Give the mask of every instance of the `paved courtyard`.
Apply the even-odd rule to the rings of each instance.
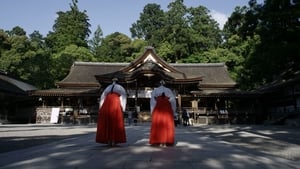
[[[273,169],[284,168],[291,169],[300,168],[300,132],[299,128],[291,128],[280,126],[215,125],[191,126],[187,127],[181,126],[176,127],[176,145],[172,147],[153,147],[148,144],[150,124],[142,124],[135,126],[126,126],[127,140],[127,144],[121,144],[117,147],[110,148],[105,145],[95,143],[95,139],[96,125],[77,126],[69,125],[29,125],[0,125],[0,142],[1,146],[0,155],[0,169],[13,169],[17,168],[28,169],[110,169],[201,169],[233,169],[237,168],[250,169]]]

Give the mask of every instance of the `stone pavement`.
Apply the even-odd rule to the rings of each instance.
[[[48,130],[44,130],[39,127],[12,127],[0,128],[0,138],[11,137],[19,134],[20,137],[29,135],[33,136],[41,131],[40,135],[49,135],[53,134],[58,135],[81,134],[74,137],[68,137],[43,144],[7,152],[0,153],[0,169],[15,169],[19,168],[26,169],[110,169],[228,169],[275,169],[284,168],[291,169],[300,168],[299,154],[299,139],[300,134],[298,130],[270,130],[267,128],[260,128],[244,126],[202,126],[186,127],[180,126],[176,127],[176,145],[172,147],[153,147],[148,144],[149,132],[150,128],[149,125],[139,125],[137,126],[126,126],[127,138],[127,143],[111,148],[104,145],[95,143],[95,126],[85,126],[81,127],[73,126],[44,126]],[[292,156],[284,156],[268,151],[268,149],[261,151],[258,147],[266,147],[271,145],[271,149],[276,148],[275,152],[287,149],[292,149]],[[295,140],[290,142],[286,140]]]

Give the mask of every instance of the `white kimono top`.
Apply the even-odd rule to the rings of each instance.
[[[163,91],[165,93],[165,97],[166,95],[169,99],[169,101],[171,105],[174,115],[176,115],[176,98],[174,94],[171,89],[168,88],[162,85],[159,87],[154,89],[151,94],[150,105],[150,109],[152,114],[154,108],[156,105],[156,100],[155,98],[162,95]]]
[[[109,94],[110,92],[114,92],[119,94],[120,96],[120,101],[123,112],[125,112],[126,108],[127,98],[127,94],[125,89],[120,85],[114,82],[112,84],[106,87],[106,88],[101,95],[99,105],[99,107],[100,109],[108,93]],[[113,91],[112,89],[113,86]]]

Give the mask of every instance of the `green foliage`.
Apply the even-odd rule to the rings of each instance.
[[[73,0],[70,11],[64,12],[58,12],[58,17],[53,27],[54,32],[50,32],[45,39],[42,36],[38,31],[35,31],[27,37],[25,31],[21,28],[17,26],[10,31],[0,31],[1,42],[0,55],[1,58],[0,63],[0,68],[8,72],[12,76],[18,77],[40,88],[49,88],[54,86],[54,82],[60,80],[65,77],[74,61],[95,61],[95,58],[87,47],[87,39],[90,33],[89,28],[88,18],[85,12],[79,12],[77,5],[77,1]]]
[[[10,45],[10,49],[9,50],[5,50],[2,52],[0,64],[0,69],[2,69],[12,73],[13,75],[17,75],[20,73],[22,73],[22,71],[17,68],[22,64],[23,59],[24,60],[31,56],[31,55],[25,54],[28,52],[28,48],[30,44],[27,37],[23,35],[19,36],[20,35],[11,35],[13,36],[9,36],[7,40]]]
[[[73,2],[70,6],[70,11],[63,12],[61,11],[57,12],[58,17],[55,21],[53,28],[53,32],[50,32],[47,36],[46,40],[47,44],[53,51],[54,52],[59,52],[63,50],[67,46],[73,44],[78,46],[87,47],[88,47],[87,39],[89,36],[90,32],[89,28],[90,26],[88,16],[86,15],[86,11],[82,12],[78,10],[77,4],[77,0],[75,0],[71,1]]]
[[[25,30],[22,28],[18,26],[14,27],[11,31],[8,32],[10,36],[11,35],[12,37],[12,35],[21,36],[25,36],[26,34]]]
[[[198,7],[189,9],[190,13],[190,15],[188,15],[188,22],[191,28],[190,34],[191,38],[190,37],[191,42],[189,42],[191,48],[192,46],[193,53],[198,52],[206,51],[218,47],[221,43],[221,32],[218,26],[218,23],[214,20],[212,18],[209,14],[209,10],[205,7],[201,6]]]
[[[166,21],[167,23],[164,29],[163,29],[165,37],[164,38],[164,43],[167,42],[170,44],[173,51],[173,54],[168,56],[168,58],[171,62],[175,62],[180,59],[187,56],[188,47],[189,33],[189,29],[188,24],[186,20],[187,9],[185,5],[183,4],[183,0],[177,0],[173,2],[172,2],[168,5],[168,9],[169,9],[166,13]]]
[[[53,26],[53,32],[49,32],[45,40],[47,47],[51,50],[52,54],[51,53],[52,67],[50,73],[53,77],[53,82],[58,81],[65,77],[74,61],[95,61],[94,57],[88,48],[88,39],[90,32],[90,26],[88,17],[86,11],[80,12],[77,5],[77,0],[73,0],[69,11],[64,12],[60,11],[56,13],[58,16]],[[101,37],[101,27],[96,35]],[[96,40],[93,45],[96,45]],[[95,37],[94,41],[95,39],[100,37]]]
[[[141,12],[140,19],[136,23],[132,24],[132,26],[130,29],[133,38],[138,37],[136,38],[142,39],[148,41],[149,44],[154,47],[158,47],[156,45],[158,44],[161,39],[159,36],[159,30],[162,29],[165,23],[165,18],[163,10],[161,10],[160,5],[156,4],[147,4],[144,8],[142,14]]]
[[[139,39],[134,39],[131,44],[130,46],[132,47],[132,51],[131,52],[132,54],[128,57],[126,57],[126,62],[131,62],[137,58],[138,57],[142,55],[144,51],[145,47],[146,45],[147,47],[147,42],[143,40]]]
[[[89,39],[89,43],[90,49],[95,56],[96,56],[100,55],[97,53],[98,48],[101,46],[103,38],[103,33],[101,27],[98,25],[93,37],[90,41]]]
[[[98,54],[99,52],[100,58],[101,60],[107,62],[124,62],[126,59],[126,57],[129,57],[131,53],[129,52],[130,50],[131,39],[124,34],[117,32],[114,33],[107,36],[103,39],[102,44],[97,52]]]
[[[174,51],[172,49],[172,45],[168,42],[166,41],[162,43],[161,44],[157,49],[157,53],[158,52],[160,57],[162,57],[165,61],[170,62],[171,62],[171,59],[174,54]]]
[[[96,60],[93,55],[88,49],[84,47],[80,47],[75,45],[68,45],[64,50],[60,52],[55,54],[53,57],[53,67],[51,71],[52,76],[53,74],[54,79],[60,80],[64,78],[69,72],[71,65],[76,61],[92,62]]]
[[[4,33],[4,30],[0,29],[0,59],[2,55],[2,51],[7,50],[9,50],[11,47],[10,43],[8,39],[9,39],[8,35],[5,31]],[[4,65],[0,65],[0,70],[2,67],[6,67]]]
[[[292,4],[288,1],[282,0],[266,0],[264,4],[257,4],[256,0],[251,0],[249,3],[250,8],[245,8],[244,12],[239,14],[244,22],[235,28],[236,33],[242,38],[243,42],[248,42],[248,48],[243,55],[245,58],[244,67],[239,77],[240,82],[245,89],[255,89],[273,81],[274,79],[279,77],[281,73],[290,68],[291,65],[299,65],[299,60],[300,50],[297,44],[299,45],[300,39],[300,30],[299,11],[300,3]]]
[[[36,30],[34,33],[30,34],[30,38],[19,32],[26,32],[19,28],[13,28],[13,31],[7,31],[7,33],[2,32],[1,34],[5,39],[5,45],[10,47],[1,47],[1,52],[0,69],[5,70],[10,76],[22,78],[21,79],[35,85],[39,88],[48,88],[52,86],[53,80],[49,74],[49,70],[50,56],[45,47],[42,35],[40,35]]]
[[[88,17],[86,11],[80,12],[77,6],[77,0],[73,0],[68,11],[57,11],[58,16],[53,25],[53,30],[44,38],[37,30],[28,36],[21,27],[17,26],[11,30],[5,31],[0,29],[0,69],[7,71],[10,75],[19,77],[42,89],[53,87],[56,81],[62,80],[68,73],[72,64],[76,61],[123,62],[131,62],[143,53],[146,45],[154,46],[158,55],[168,62],[187,63],[209,63],[222,62],[226,64],[231,75],[240,85],[244,89],[249,90],[257,88],[273,80],[292,65],[299,65],[300,56],[300,23],[299,19],[300,13],[299,3],[291,3],[285,0],[265,0],[263,4],[258,4],[256,0],[249,0],[249,6],[237,7],[228,19],[222,31],[218,28],[218,23],[211,17],[210,12],[206,7],[202,6],[186,8],[183,0],[175,0],[168,5],[167,11],[163,11],[158,4],[152,3],[145,6],[138,20],[131,26],[132,39],[121,33],[117,32],[103,37],[102,28],[98,26],[92,37],[88,40],[90,34]]]
[[[182,0],[177,0],[168,4],[168,11],[165,12],[161,10],[159,5],[155,4],[150,4],[146,6],[140,16],[139,20],[135,23],[134,23],[130,29],[133,37],[142,38],[148,42],[149,44],[157,49],[159,55],[169,62],[181,62],[182,59],[185,59],[192,55],[216,48],[221,44],[221,31],[219,30],[217,22],[213,20],[209,14],[209,10],[203,6],[187,8],[184,4]]]

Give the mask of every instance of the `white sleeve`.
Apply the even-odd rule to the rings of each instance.
[[[175,95],[172,90],[171,90],[168,88],[166,88],[166,90],[165,94],[168,98],[169,96],[169,101],[171,105],[173,112],[174,116],[176,113],[176,99]]]
[[[150,111],[152,115],[152,113],[154,108],[156,104],[156,98],[155,100],[156,94],[156,90],[153,90],[151,94],[150,105]]]
[[[114,88],[114,92],[116,92],[120,94],[120,101],[123,112],[125,112],[126,108],[127,100],[127,94],[125,89],[120,85],[116,84]]]
[[[104,91],[103,91],[101,95],[99,104],[99,108],[101,108],[106,97],[106,96],[111,90],[112,85],[110,85],[106,87]]]

